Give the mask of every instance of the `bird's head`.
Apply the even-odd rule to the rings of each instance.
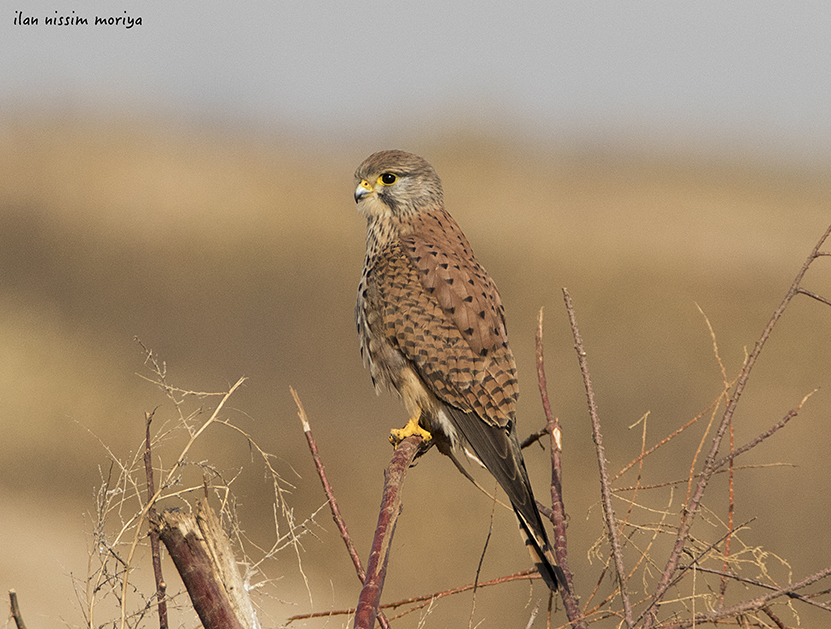
[[[398,150],[385,150],[370,155],[355,171],[356,188],[354,196],[359,210],[369,219],[387,217],[403,217],[416,214],[426,209],[443,205],[443,196],[441,182],[433,167],[424,159],[414,154]]]

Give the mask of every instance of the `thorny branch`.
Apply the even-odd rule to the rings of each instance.
[[[819,251],[831,233],[831,224],[812,250],[790,287],[778,308],[774,312],[751,353],[750,353],[738,378],[732,396],[727,403],[709,452],[706,458],[695,490],[683,509],[681,520],[675,542],[650,605],[647,607],[644,628],[650,629],[656,620],[655,608],[665,595],[671,582],[694,519],[699,509],[702,497],[712,475],[717,469],[716,460],[723,437],[729,426],[739,400],[744,390],[751,372],[770,334],[794,296],[801,292],[801,282],[812,262],[821,256],[829,255]]]
[[[536,363],[539,389],[543,408],[546,419],[546,430],[551,436],[550,442],[551,452],[551,483],[550,488],[552,504],[550,519],[554,527],[554,550],[558,564],[565,574],[567,583],[561,591],[567,616],[574,624],[575,629],[585,629],[586,624],[582,617],[577,600],[574,594],[573,578],[568,566],[565,506],[562,494],[562,441],[559,420],[552,414],[548,393],[544,362],[543,337],[543,308],[539,310],[536,340]]]
[[[796,408],[790,410],[780,421],[775,424],[768,430],[762,433],[746,444],[735,450],[718,461],[713,466],[713,470],[718,470],[728,462],[733,460],[739,455],[748,451],[772,435],[787,424],[790,420],[797,416],[797,415],[807,400],[813,393],[812,391],[802,399]]]
[[[577,323],[572,300],[568,291],[563,289],[565,303],[575,343],[576,350],[586,392],[592,427],[593,437],[596,447],[601,483],[602,502],[606,523],[607,534],[612,547],[612,551],[620,593],[624,608],[624,620],[630,629],[635,625],[626,584],[626,575],[623,563],[622,551],[612,503],[612,492],[606,465],[605,450],[602,443],[601,429],[585,352]]]
[[[661,629],[684,629],[706,623],[715,623],[721,619],[736,617],[752,611],[763,610],[771,600],[784,596],[790,596],[797,593],[797,591],[831,575],[831,568],[827,568],[796,583],[779,588],[759,597],[743,602],[728,608],[724,608],[705,614],[701,614],[689,619],[672,623],[662,624]]]
[[[364,582],[366,574],[359,555],[350,537],[345,521],[342,516],[331,485],[328,480],[305,410],[295,389],[289,388],[298,410],[298,415],[301,421],[310,451],[326,495],[333,519],[340,533],[360,580]]]
[[[699,565],[696,569],[700,572],[705,572],[721,576],[725,578],[771,591],[778,591],[780,588],[758,580],[740,576],[734,573],[707,568]],[[821,602],[813,600],[807,596],[793,592],[789,592],[787,596],[791,599],[797,600],[811,606],[817,607],[826,611],[831,611],[831,606]]]
[[[531,580],[541,578],[536,569],[529,569],[517,573],[482,582],[471,583],[464,586],[413,597],[379,605],[381,609],[393,610],[403,606],[416,605],[411,609],[392,617],[392,620],[402,617],[439,599],[473,590],[521,580]],[[296,615],[287,619],[287,624],[297,620],[355,614],[355,607],[341,610],[316,612]]]
[[[420,435],[412,435],[402,440],[397,446],[391,461],[385,472],[385,482],[380,512],[369,558],[366,577],[356,610],[354,628],[359,629],[373,629],[380,603],[392,541],[398,517],[402,508],[401,493],[406,472],[415,459],[423,439]]]

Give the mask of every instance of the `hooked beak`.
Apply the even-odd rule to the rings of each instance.
[[[354,194],[354,198],[356,203],[360,202],[365,196],[374,192],[372,186],[363,178],[356,189]]]

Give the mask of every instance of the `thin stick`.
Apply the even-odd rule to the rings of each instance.
[[[332,487],[328,480],[305,410],[295,389],[290,387],[291,392],[298,410],[298,415],[301,421],[310,451],[319,477],[324,489],[333,519],[344,542],[360,581],[363,585],[367,577],[359,555],[352,541],[344,519],[341,513]],[[383,613],[379,613],[379,621],[383,628],[387,629],[389,624]]]
[[[394,609],[407,605],[413,605],[421,603],[425,603],[468,591],[520,580],[529,580],[541,578],[536,568],[501,577],[488,581],[468,584],[463,586],[430,594],[418,596],[379,605],[383,609]],[[342,610],[317,612],[292,616],[287,619],[287,624],[297,620],[302,620],[342,615],[350,615],[355,613],[354,607]]]
[[[741,447],[733,451],[715,463],[713,468],[718,471],[725,463],[731,462],[738,456],[749,450],[771,436],[785,425],[798,414],[804,404],[807,400],[816,390],[804,397],[796,408],[792,409],[778,422],[769,429]]]
[[[394,609],[406,605],[415,605],[417,606],[393,617],[393,620],[401,617],[417,609],[422,608],[434,601],[445,597],[473,590],[480,590],[487,587],[520,580],[529,580],[541,578],[536,568],[524,570],[520,572],[493,579],[489,581],[471,583],[467,585],[438,592],[431,594],[414,597],[380,605],[384,609]]]
[[[696,570],[700,569],[699,562],[706,557],[708,553],[719,545],[722,541],[729,540],[733,534],[741,530],[757,519],[754,517],[734,529],[728,529],[727,533],[714,542],[710,544],[695,557],[688,551],[685,552],[690,555],[691,559],[689,564],[681,566],[671,585],[674,585],[678,583],[686,572],[691,569]]]
[[[549,428],[550,427],[546,426],[527,436],[520,444],[520,448],[525,449],[530,446],[539,441],[545,436],[549,434]]]
[[[602,501],[606,523],[607,532],[612,548],[614,562],[624,609],[624,619],[627,626],[631,629],[634,625],[632,610],[626,586],[622,552],[611,498],[612,492],[606,465],[605,449],[602,444],[602,435],[600,429],[600,422],[596,405],[585,351],[578,327],[571,296],[564,287],[563,292],[566,307],[575,343],[575,347],[586,392],[592,427],[593,438],[595,443],[600,474]]]
[[[694,424],[717,404],[717,399],[711,406],[694,417],[685,424],[671,433],[666,437],[643,452],[620,470],[611,480],[614,482],[635,465],[640,464],[646,457],[659,448],[668,443],[679,434]],[[722,398],[720,394],[719,399]]]
[[[797,292],[798,292],[812,298],[825,304],[831,306],[831,300],[825,298],[813,292],[806,289],[799,288]]]
[[[401,493],[406,472],[414,460],[423,439],[418,435],[411,435],[400,442],[385,472],[385,482],[381,506],[375,535],[372,545],[367,570],[367,576],[357,604],[354,629],[373,629],[378,611],[393,537],[397,520],[402,508]]]
[[[725,540],[723,556],[723,566],[725,570],[729,567],[730,551],[735,510],[735,459],[731,458],[728,465],[727,494],[728,501],[727,510],[727,528],[730,532]],[[728,378],[726,369],[719,352],[716,334],[709,319],[699,305],[698,310],[703,316],[711,336],[713,347],[713,353],[722,373],[723,391],[722,396],[726,403],[729,399],[729,391],[732,385]],[[735,435],[734,426],[731,419],[728,427],[729,435],[729,451],[732,455],[735,450]],[[719,589],[718,606],[722,606],[728,583],[728,578],[722,577]],[[689,483],[696,477],[692,468]]]
[[[298,415],[301,421],[311,454],[329,504],[333,519],[343,540],[361,583],[365,581],[366,574],[359,555],[350,537],[345,521],[342,516],[332,488],[329,482],[304,408],[295,389],[290,387],[291,392],[298,410]]]
[[[168,617],[166,603],[166,584],[163,577],[160,555],[159,538],[159,522],[154,503],[151,503],[148,515],[152,562],[156,587],[157,606],[159,617],[160,629],[168,629]],[[155,490],[151,451],[151,440],[150,427],[155,410],[145,413],[146,427],[144,459],[148,497],[155,495]]]
[[[686,542],[694,519],[698,511],[705,490],[712,475],[716,469],[715,463],[721,443],[749,378],[750,373],[773,329],[791,301],[800,291],[801,281],[813,261],[822,255],[820,248],[831,233],[831,224],[810,253],[779,306],[774,312],[751,353],[748,356],[744,366],[737,380],[733,396],[729,400],[704,463],[699,481],[692,495],[683,508],[681,521],[674,545],[651,602],[644,613],[646,614],[644,629],[650,629],[656,620],[655,608],[666,593]],[[741,449],[729,456],[735,456]]]

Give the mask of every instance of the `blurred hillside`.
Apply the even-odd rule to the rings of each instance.
[[[354,298],[364,251],[364,226],[352,203],[353,170],[371,150],[303,145],[296,137],[229,130],[180,129],[147,119],[66,117],[0,120],[0,531],[0,587],[17,589],[30,628],[84,623],[71,581],[86,576],[93,495],[108,462],[101,441],[122,457],[141,446],[144,412],[159,406],[158,417],[171,416],[171,405],[137,373],[148,375],[137,337],[166,363],[172,384],[197,391],[224,391],[242,375],[249,380],[231,402],[236,419],[263,447],[277,455],[280,471],[294,486],[291,507],[304,518],[324,502],[289,391],[293,385],[303,400],[359,552],[366,554],[377,515],[383,468],[389,460],[388,430],[407,419],[393,396],[376,397],[359,357],[353,319]],[[482,138],[473,130],[414,138],[407,148],[431,160],[444,181],[447,204],[501,289],[520,372],[520,434],[543,426],[534,377],[533,344],[537,310],[545,307],[547,371],[554,409],[564,425],[565,497],[570,516],[571,565],[578,587],[590,591],[600,567],[587,563],[588,548],[601,535],[596,470],[583,392],[559,289],[565,285],[573,295],[592,370],[611,468],[620,469],[640,451],[641,428],[627,428],[649,411],[649,442],[655,442],[706,408],[721,391],[721,376],[700,306],[713,326],[728,373],[733,377],[831,217],[829,164],[810,172],[783,164],[602,150],[596,147],[544,147]],[[831,309],[801,297],[787,311],[757,367],[735,420],[738,445],[772,425],[814,388],[820,388],[789,428],[748,455],[742,464],[779,462],[797,465],[737,472],[737,523],[757,516],[743,539],[788,559],[795,578],[815,572],[831,558],[828,451]],[[433,451],[410,474],[384,599],[390,601],[472,582],[490,521],[491,505]],[[266,546],[273,527],[269,486],[245,443],[217,430],[194,454],[232,475],[243,468],[236,489],[242,526]],[[318,609],[349,607],[357,600],[357,580],[326,511],[301,558]],[[516,585],[478,595],[475,612],[483,627],[523,626],[543,586]],[[481,579],[529,568],[510,513],[498,513]],[[658,452],[644,470],[644,484],[684,478],[703,425],[683,439],[684,451]],[[310,605],[290,552],[277,598],[266,602],[274,626]],[[427,627],[467,624],[470,596],[440,601]],[[527,456],[539,499],[546,497],[546,453],[536,447]],[[805,283],[815,292],[831,295],[830,262],[818,260]],[[709,505],[725,518],[726,500]],[[340,619],[308,626],[341,626]],[[395,626],[417,626],[415,617]]]

